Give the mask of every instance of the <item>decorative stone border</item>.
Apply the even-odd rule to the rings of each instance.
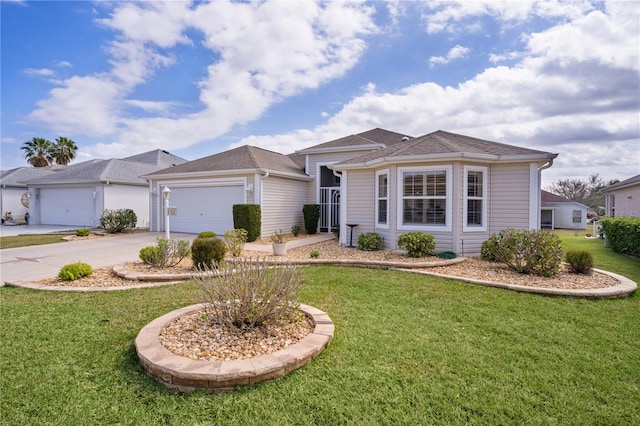
[[[239,386],[252,385],[264,381],[279,378],[313,360],[329,343],[334,335],[335,327],[329,316],[324,312],[311,306],[301,304],[299,308],[310,320],[314,329],[312,333],[289,347],[273,353],[243,360],[221,361],[194,360],[174,354],[162,346],[159,339],[160,331],[174,320],[182,316],[201,310],[203,305],[198,304],[176,310],[152,321],[141,330],[135,340],[135,346],[140,362],[147,373],[169,388],[185,392],[189,392],[199,389],[213,392],[230,391]]]
[[[515,291],[556,296],[564,296],[595,299],[620,298],[630,296],[637,288],[637,284],[633,281],[621,275],[607,271],[593,268],[594,271],[610,276],[618,281],[619,284],[611,287],[584,289],[568,289],[554,288],[536,287],[488,281],[436,273],[425,270],[417,271],[413,270],[399,269],[404,271],[425,274],[467,282],[486,286],[502,288]]]

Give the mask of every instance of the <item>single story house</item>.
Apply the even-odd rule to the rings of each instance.
[[[22,182],[27,185],[27,192],[30,197],[29,210],[31,218],[30,223],[48,225],[62,225],[92,227],[98,227],[104,210],[132,209],[138,217],[137,227],[148,227],[150,206],[149,187],[146,180],[139,177],[143,174],[184,163],[183,159],[163,150],[154,150],[120,159],[96,159],[66,166],[52,173],[39,177],[26,179]]]
[[[3,171],[0,174],[0,210],[3,219],[8,216],[12,216],[14,220],[24,220],[25,214],[29,211],[30,197],[27,186],[23,181],[43,177],[55,173],[61,166],[37,167],[21,167]]]
[[[539,229],[541,210],[541,171],[551,166],[557,154],[509,145],[438,130],[416,138],[382,129],[372,129],[285,155],[250,146],[244,146],[145,175],[149,182],[152,196],[150,230],[165,231],[165,215],[162,192],[165,187],[171,189],[169,203],[177,215],[170,217],[170,230],[182,232],[196,232],[210,230],[221,233],[233,227],[232,206],[238,203],[258,203],[262,210],[262,236],[268,236],[280,228],[288,232],[292,225],[302,225],[302,208],[304,204],[319,204],[321,208],[319,231],[326,232],[339,225],[341,244],[348,244],[352,224],[355,242],[361,232],[376,232],[382,236],[385,249],[397,249],[397,236],[410,231],[424,231],[436,237],[436,251],[452,251],[461,255],[478,255],[483,241],[504,228]]]
[[[605,205],[606,215],[610,217],[621,217],[623,216],[640,218],[640,174],[622,181],[608,186],[603,189],[605,196]]]
[[[587,217],[588,207],[580,203],[573,201],[561,196],[542,190],[541,193],[541,229],[585,229],[587,222]]]

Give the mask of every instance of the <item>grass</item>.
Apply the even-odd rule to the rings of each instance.
[[[49,244],[55,243],[66,242],[63,238],[72,234],[36,234],[32,235],[22,235],[14,236],[0,237],[0,249],[21,247],[26,246]]]
[[[597,301],[529,295],[403,272],[331,267],[306,267],[302,301],[329,312],[336,325],[336,338],[314,362],[279,380],[225,394],[192,393],[183,395],[168,390],[142,372],[132,343],[139,330],[154,318],[195,301],[196,285],[190,282],[174,286],[114,292],[88,293],[52,293],[0,287],[0,408],[3,424],[228,424],[232,425],[409,424],[640,424],[640,297]],[[601,248],[603,241],[563,236],[563,243],[591,249],[598,265],[640,281],[640,262]]]

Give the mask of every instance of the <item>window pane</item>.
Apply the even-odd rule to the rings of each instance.
[[[482,200],[467,200],[467,226],[482,226]]]
[[[388,185],[388,175],[386,174],[382,174],[378,176],[378,197],[385,198],[387,197]]]
[[[423,183],[423,175],[420,173],[415,173],[410,172],[404,173],[403,184],[403,196],[422,196],[424,192]]]
[[[403,217],[403,224],[446,225],[446,199],[412,199],[403,201],[404,212]]]
[[[483,197],[483,173],[478,171],[469,171],[467,181],[467,195],[470,197]]]
[[[378,200],[378,223],[381,224],[386,224],[387,222],[387,200]]]

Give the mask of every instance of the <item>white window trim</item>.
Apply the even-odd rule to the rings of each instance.
[[[385,169],[376,172],[375,177],[375,227],[382,229],[389,229],[390,215],[390,178],[389,180],[390,173],[389,169]],[[379,214],[379,199],[387,199],[386,216],[386,223],[382,224],[378,222]],[[387,174],[387,194],[386,198],[379,198],[379,176]]]
[[[452,232],[452,207],[453,203],[452,196],[452,165],[444,165],[442,166],[429,166],[399,167],[397,173],[397,219],[397,230],[444,232]],[[403,174],[406,172],[415,172],[418,171],[424,171],[428,172],[435,171],[446,171],[446,206],[445,225],[418,225],[414,224],[408,225],[403,224],[403,209],[404,205],[403,200]]]
[[[488,173],[487,167],[477,166],[471,166],[465,165],[463,169],[464,173],[463,202],[463,232],[486,232],[487,226],[487,195]],[[468,204],[468,173],[471,171],[476,172],[480,172],[483,174],[482,197],[482,222],[481,226],[469,226],[467,222]],[[477,199],[477,197],[473,197],[472,199]]]

